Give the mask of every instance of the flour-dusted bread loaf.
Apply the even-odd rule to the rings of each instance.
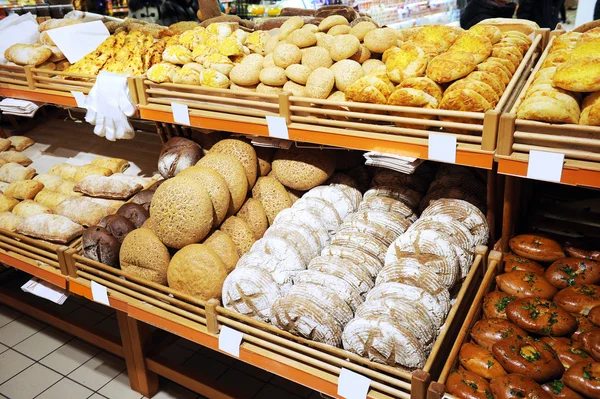
[[[271,307],[282,295],[278,285],[268,273],[262,269],[254,267],[244,267],[242,268],[237,268],[227,276],[223,284],[222,297],[223,305],[227,308],[236,311],[236,312],[268,323],[271,319]]]
[[[34,144],[36,144],[34,140],[28,137],[24,136],[12,136],[7,139],[10,141],[12,147],[14,147],[16,151],[20,152],[28,148]]]
[[[417,220],[417,217],[413,210],[403,202],[393,198],[377,196],[370,196],[372,197],[363,198],[363,200],[359,206],[359,211],[378,211],[391,212],[406,219],[411,223]]]
[[[405,232],[411,224],[411,221],[394,212],[370,210],[359,211],[352,214],[346,219],[345,223],[357,220],[366,221],[390,232],[394,233],[394,239]]]
[[[279,224],[288,225],[286,224],[293,225],[299,223],[306,228],[308,228],[312,233],[318,237],[321,250],[329,244],[330,238],[327,228],[322,220],[314,213],[306,209],[300,209],[291,207],[293,208],[288,208],[280,212],[275,219],[274,226]]]
[[[37,181],[29,180],[21,180],[10,183],[4,194],[17,199],[23,200],[28,199],[32,199],[44,188],[43,184]]]
[[[424,367],[426,360],[426,354],[421,344],[412,332],[385,316],[363,316],[352,320],[345,328],[343,334],[343,343],[344,349],[373,361],[395,367],[400,366],[413,370]]]
[[[374,282],[366,268],[362,265],[356,264],[351,260],[334,256],[327,255],[314,258],[309,264],[308,269],[325,273],[342,279],[354,287],[360,295],[365,295],[374,286]]]
[[[331,245],[321,251],[321,256],[332,256],[346,259],[354,263],[362,266],[371,276],[375,276],[379,273],[383,266],[383,262],[379,259],[370,254],[359,249],[338,245]]]
[[[486,245],[489,235],[489,229],[487,221],[484,214],[475,206],[466,201],[455,199],[440,199],[431,203],[423,212],[421,216],[442,215],[447,215],[460,222],[468,228],[475,238],[475,245]]]
[[[423,196],[417,191],[405,186],[401,187],[389,186],[375,186],[364,193],[363,199],[368,199],[372,197],[388,197],[400,201],[413,210],[417,209]]]
[[[5,212],[0,212],[0,229],[2,229],[14,232],[23,219],[22,217],[8,211],[3,211]]]
[[[314,302],[298,296],[287,295],[275,301],[271,309],[272,319],[272,323],[277,327],[298,336],[337,347],[341,346],[341,340],[342,330],[334,317],[323,311],[321,307]]]
[[[120,173],[124,172],[130,165],[128,161],[124,159],[116,158],[111,158],[99,157],[91,161],[91,165],[107,168],[111,170],[113,174]]]
[[[386,298],[398,298],[422,304],[426,308],[432,319],[436,328],[442,326],[446,317],[445,306],[440,303],[437,297],[432,295],[425,289],[406,284],[394,282],[387,282],[376,286],[367,294],[366,301],[374,301]]]
[[[442,232],[452,237],[453,241],[463,250],[473,252],[475,245],[475,238],[468,228],[461,222],[452,218],[451,216],[440,214],[439,215],[423,216],[408,228],[408,232],[423,230],[433,230]]]
[[[2,194],[0,194],[0,212],[9,211],[11,211],[19,202],[18,200],[6,195]]]
[[[66,244],[82,234],[84,230],[82,226],[73,222],[69,218],[59,215],[42,213],[25,218],[17,227],[17,232],[26,235],[45,240]]]
[[[54,209],[58,205],[69,197],[63,194],[58,193],[47,189],[43,189],[35,196],[34,201],[51,209]]]
[[[337,293],[330,288],[322,286],[317,286],[310,284],[295,284],[286,296],[290,296],[307,300],[313,302],[316,306],[320,307],[321,311],[332,317],[339,325],[342,329],[353,317],[353,310]]]
[[[71,19],[49,19],[39,24],[38,28],[39,32],[42,32],[63,27],[72,25],[82,23],[82,21]]]
[[[43,184],[45,189],[51,191],[57,191],[61,185],[65,181],[60,176],[49,174],[38,174],[31,180],[37,181]]]
[[[312,189],[305,194],[302,198],[320,198],[330,203],[336,210],[339,216],[342,221],[351,213],[355,211],[353,199],[340,188],[335,186],[319,186]]]
[[[83,254],[86,258],[108,265],[115,267],[119,267],[119,251],[122,244],[104,228],[99,226],[93,226],[86,230],[82,237],[82,244]]]
[[[295,245],[303,259],[305,264],[307,264],[320,253],[320,242],[318,236],[310,230],[310,228],[296,221],[295,223],[273,225],[265,232],[265,237],[269,237],[273,236],[283,238]]]
[[[389,246],[399,235],[399,234],[389,229],[384,225],[360,218],[355,218],[352,220],[346,220],[340,227],[338,233],[346,231],[351,233],[354,232],[358,232],[366,234],[382,242],[385,246]]]
[[[380,285],[389,282],[394,282],[419,287],[425,290],[436,298],[443,308],[444,312],[449,312],[450,308],[450,294],[448,290],[443,284],[439,276],[434,271],[422,267],[418,261],[412,259],[409,261],[402,261],[389,264],[381,270],[376,280],[376,285]]]
[[[457,280],[461,273],[459,258],[456,252],[456,245],[450,241],[447,236],[432,230],[426,230],[422,231],[415,231],[401,235],[389,248],[385,257],[385,265],[389,264],[399,259],[398,252],[409,252],[417,254],[425,254],[434,255],[445,259],[452,268],[452,274],[454,275],[453,284]]]
[[[330,236],[333,236],[338,229],[342,221],[335,207],[329,202],[321,198],[313,197],[302,197],[292,205],[292,209],[297,210],[306,210],[318,217],[326,228]]]
[[[86,226],[95,226],[107,215],[114,213],[112,208],[96,203],[92,199],[85,197],[71,197],[56,205],[53,210],[56,214],[64,216],[79,224]]]
[[[36,171],[34,168],[29,167],[25,167],[19,164],[15,163],[8,163],[0,167],[0,180],[7,183],[11,183],[15,181],[24,180],[29,180],[35,175]]]
[[[4,55],[7,60],[21,66],[30,65],[37,66],[47,61],[53,54],[51,50],[38,44],[14,44],[5,51]]]
[[[339,298],[342,299],[354,312],[363,303],[363,299],[357,289],[347,282],[340,278],[329,274],[314,270],[305,270],[294,274],[293,281],[296,285],[301,284],[307,286],[315,286],[311,289],[318,290],[327,289],[336,293]]]
[[[385,258],[388,247],[380,240],[368,234],[352,230],[345,230],[337,232],[332,241],[332,244],[354,248],[362,251],[383,261]]]
[[[377,300],[364,302],[355,312],[355,318],[370,316],[383,316],[388,317],[393,320],[412,333],[421,343],[424,349],[428,351],[432,348],[434,341],[438,334],[438,330],[435,326],[426,308],[420,303],[412,302],[405,299],[393,298],[384,298]]]
[[[32,161],[30,158],[16,151],[6,151],[1,153],[0,154],[0,159],[1,159],[9,163],[15,163],[19,164],[23,166],[27,166],[31,165]]]
[[[143,189],[143,186],[137,183],[132,179],[129,181],[111,176],[98,176],[94,175],[85,177],[74,186],[74,191],[80,192],[93,197],[97,197],[113,199],[127,199]]]
[[[21,217],[24,218],[35,215],[44,213],[51,214],[52,210],[46,206],[31,200],[24,200],[16,205],[13,209],[12,213]]]

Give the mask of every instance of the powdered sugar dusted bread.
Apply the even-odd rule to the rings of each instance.
[[[294,275],[293,280],[294,284],[301,284],[309,286],[314,286],[313,289],[318,290],[328,289],[334,292],[354,311],[364,302],[357,289],[347,282],[338,277],[314,270],[304,270]]]
[[[83,233],[83,226],[73,222],[66,217],[59,215],[46,214],[44,213],[25,218],[17,227],[17,232],[26,235],[50,241],[61,243],[67,243],[79,236]]]
[[[115,212],[111,208],[99,204],[86,197],[72,197],[63,201],[54,208],[54,212],[58,215],[65,216],[77,223],[86,226],[92,226],[96,225],[106,216]]]
[[[17,163],[8,163],[0,167],[0,180],[7,183],[11,183],[15,181],[24,180],[30,180],[35,175],[36,171],[34,168],[29,167],[25,167]]]
[[[80,192],[93,197],[97,197],[113,199],[126,199],[130,197],[143,189],[143,186],[137,183],[132,179],[128,181],[122,178],[115,178],[112,176],[98,176],[94,175],[85,177],[74,186],[74,191]]]
[[[447,215],[460,222],[466,226],[475,238],[475,245],[486,245],[489,235],[489,228],[484,214],[475,206],[466,201],[455,199],[440,199],[431,203],[424,211],[422,216],[439,215]]]
[[[335,207],[329,202],[321,198],[304,196],[293,204],[292,208],[299,210],[307,210],[319,217],[327,229],[330,236],[332,236],[338,229],[342,221]]]
[[[352,198],[344,192],[341,188],[329,185],[331,186],[319,186],[312,189],[305,194],[302,198],[320,198],[328,202],[333,205],[342,221],[351,213],[355,211],[354,204]]]

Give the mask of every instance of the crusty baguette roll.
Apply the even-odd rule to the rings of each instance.
[[[39,24],[38,29],[41,32],[72,25],[82,23],[82,22],[78,20],[66,19],[50,19]]]
[[[7,60],[19,65],[32,65],[37,66],[47,61],[54,53],[48,48],[35,44],[14,44],[5,51],[4,55]]]

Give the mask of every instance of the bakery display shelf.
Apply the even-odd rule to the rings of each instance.
[[[138,77],[137,83],[140,114],[141,118],[160,122],[175,123],[171,106],[172,102],[184,104],[188,107],[191,127],[222,130],[249,135],[270,136],[266,117],[277,116],[285,119],[289,139],[317,144],[371,151],[385,152],[424,159],[428,159],[428,141],[431,130],[453,135],[457,140],[456,164],[491,169],[501,114],[511,108],[516,96],[540,54],[546,31],[541,30],[535,34],[533,42],[495,109],[482,113],[419,108],[296,97],[284,92],[277,95],[167,83],[159,84]],[[437,120],[441,118],[455,118],[460,121]]]
[[[437,381],[431,383],[428,389],[428,399],[440,399],[444,398],[457,399],[455,396],[445,392],[445,384],[451,371],[458,367],[458,358],[459,352],[463,344],[469,341],[469,333],[473,325],[482,318],[482,309],[484,296],[491,291],[495,290],[495,285],[496,277],[503,270],[502,253],[498,251],[491,251],[489,255],[488,266],[480,286],[474,298],[454,343],[450,351],[445,364]]]
[[[70,248],[65,255],[71,291],[86,294],[91,280],[108,288],[110,302],[120,306],[120,297],[124,298],[126,310],[132,318],[157,327],[212,349],[219,350],[218,335],[220,326],[226,326],[243,333],[243,342],[240,349],[240,360],[246,362],[330,396],[337,397],[337,381],[342,367],[368,377],[372,381],[368,398],[425,398],[427,386],[431,375],[435,378],[440,371],[447,357],[448,351],[465,316],[466,309],[482,280],[486,262],[487,247],[480,246],[469,274],[462,285],[446,321],[424,368],[413,373],[373,362],[344,350],[298,337],[278,329],[272,325],[249,318],[221,307],[217,300],[203,301],[161,285],[129,275],[120,270],[88,259],[78,254],[78,248]],[[165,373],[165,366],[153,364],[154,371]],[[176,382],[183,384],[190,381],[189,377],[182,376]],[[186,385],[192,390],[194,386]]]
[[[71,91],[81,92],[87,95],[95,82],[96,76],[57,71],[53,71],[26,66],[25,67],[15,66],[0,65],[0,97],[7,97],[52,104],[67,107],[76,107],[77,103]],[[134,104],[137,104],[137,94],[133,78],[128,78],[131,98]],[[72,78],[68,80],[65,78]]]
[[[510,110],[500,118],[496,156],[498,163],[498,172],[502,174],[523,177],[527,176],[529,153],[532,150],[561,153],[565,155],[561,183],[571,185],[594,187],[600,188],[600,127],[574,124],[555,124],[521,119],[517,118],[516,113],[519,106],[524,99],[527,91],[533,82],[535,75],[541,68],[556,37],[564,32],[555,31],[551,33],[549,42],[529,78],[519,93],[517,98]]]

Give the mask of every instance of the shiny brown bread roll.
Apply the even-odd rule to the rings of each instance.
[[[176,176],[181,171],[188,167],[196,164],[203,156],[202,148],[198,144],[191,140],[181,137],[173,137],[166,142],[162,148],[158,163],[158,168],[161,175],[166,179]]]
[[[144,223],[150,216],[149,211],[145,209],[142,205],[131,203],[127,203],[120,207],[116,214],[123,216],[128,219],[134,224],[136,228],[140,228]]]
[[[108,232],[105,228],[99,226],[95,226],[86,230],[82,238],[82,246],[85,257],[95,261],[118,268],[119,266],[119,252],[121,245],[119,241]]]
[[[145,210],[149,211],[152,199],[155,191],[148,189],[142,191],[135,195],[133,199],[132,198],[132,203],[141,205]]]
[[[119,215],[110,215],[103,218],[98,225],[99,226],[106,229],[109,233],[119,241],[121,244],[129,232],[133,231],[137,227],[129,219],[123,216]]]

